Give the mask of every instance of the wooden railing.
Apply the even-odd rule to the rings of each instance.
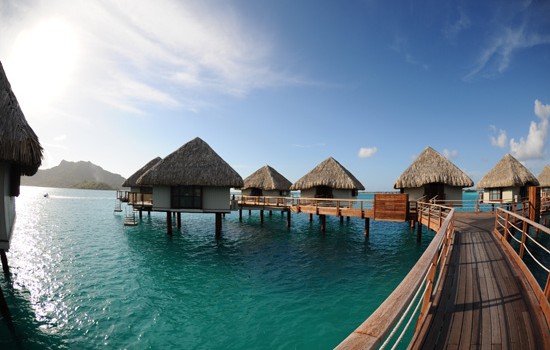
[[[251,196],[239,195],[235,197],[239,204],[243,205],[260,206],[266,206],[287,207],[292,204],[293,198],[291,197],[267,196]]]
[[[454,233],[454,209],[430,203],[418,203],[418,210],[421,214],[422,222],[440,226],[437,233],[430,244],[420,258],[400,284],[373,314],[341,343],[338,345],[337,349],[364,349],[383,348],[392,343],[396,344],[400,343],[414,321],[417,326],[422,323],[433,301],[435,291],[438,285],[444,281],[447,259],[450,255]]]
[[[495,224],[494,233],[501,241],[512,259],[517,263],[537,298],[548,324],[550,325],[550,267],[545,265],[541,256],[545,256],[544,260],[550,261],[550,250],[541,244],[537,238],[541,235],[550,235],[550,229],[521,215],[509,211],[502,208],[498,208],[495,217]],[[525,262],[526,253],[547,275],[545,284],[541,286]],[[535,257],[535,251],[541,255]]]

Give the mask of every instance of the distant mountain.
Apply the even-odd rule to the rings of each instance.
[[[125,180],[121,175],[109,172],[98,166],[90,162],[81,161],[77,162],[73,162],[62,160],[60,164],[52,168],[43,170],[39,169],[37,173],[31,177],[25,176],[21,177],[21,184],[31,186],[74,188],[120,189],[122,184]]]

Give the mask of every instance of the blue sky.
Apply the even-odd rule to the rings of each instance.
[[[198,135],[244,177],[267,163],[294,182],[330,155],[349,169],[370,191],[391,190],[396,179],[427,146],[434,147],[477,182],[508,152],[520,160],[537,176],[550,160],[548,141],[550,101],[550,3],[546,1],[292,1],[288,0],[266,1],[72,1],[0,0],[0,58],[25,115],[45,148],[44,168],[55,166],[62,160],[87,160],[127,177],[157,155],[163,157]]]

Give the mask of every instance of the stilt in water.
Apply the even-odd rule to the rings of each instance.
[[[346,219],[347,222],[351,221],[350,220],[350,216],[347,216]]]
[[[167,231],[168,235],[172,235],[172,214],[169,210],[167,213]]]
[[[420,222],[418,222],[417,227],[417,239],[416,237],[417,242],[421,242],[422,232],[422,226]]]
[[[5,250],[1,249],[0,250],[0,256],[4,273],[7,276],[9,276],[9,269],[8,262]]]
[[[263,223],[264,221],[264,210],[260,210],[260,223]]]
[[[291,212],[288,208],[287,210],[287,227],[290,228],[291,226]]]
[[[272,210],[269,210],[269,216],[272,216]]]
[[[242,210],[240,207],[239,212],[239,221],[242,222]]]
[[[0,288],[0,314],[6,321],[8,327],[14,338],[16,338],[15,326],[14,326],[11,315],[1,287]]]
[[[370,218],[365,218],[364,227],[364,233],[365,239],[369,239],[370,235]]]
[[[326,231],[326,215],[319,215],[320,220],[321,224],[321,230],[324,234]]]
[[[309,222],[312,222],[313,218],[313,214],[310,213],[309,216]]]
[[[215,233],[216,239],[222,238],[221,237],[222,226],[221,213],[215,213]]]
[[[251,214],[251,210],[248,210],[249,217]]]
[[[339,217],[340,223],[341,224],[343,224],[344,218],[345,217],[341,216]]]
[[[177,212],[176,217],[176,224],[178,229],[181,228],[181,212]]]
[[[142,217],[142,209],[139,209],[139,218],[141,221]]]

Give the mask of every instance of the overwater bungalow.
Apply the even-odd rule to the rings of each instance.
[[[448,159],[430,147],[427,147],[399,177],[394,184],[394,189],[399,189],[401,193],[405,193],[409,195],[410,201],[424,197],[429,199],[446,200],[462,200],[462,192],[463,188],[473,186],[473,180]]]
[[[41,164],[43,150],[37,136],[27,122],[24,115],[12,90],[2,65],[0,61],[0,180],[0,194],[3,199],[0,203],[0,214],[2,218],[0,222],[0,252],[4,263],[5,253],[9,248],[16,214],[15,205],[15,197],[19,196],[20,190],[20,179],[21,175],[31,176],[36,173]]]
[[[325,198],[354,199],[357,197],[359,190],[364,190],[365,188],[357,178],[337,161],[334,158],[330,157],[319,164],[313,169],[293,184],[289,190],[300,190],[302,198]]]
[[[280,196],[288,196],[290,193],[291,182],[273,168],[268,165],[265,165],[244,179],[244,185],[241,190],[244,196],[271,196],[275,197]]]
[[[128,196],[128,203],[131,205],[141,207],[139,208],[146,206],[150,207],[152,204],[152,186],[144,185],[138,185],[137,181],[141,176],[158,163],[163,159],[159,157],[156,157],[134,173],[122,184],[122,187],[129,187],[130,189]]]
[[[528,196],[528,186],[538,186],[539,182],[533,174],[515,158],[507,153],[477,184],[478,189],[483,189],[481,196],[484,203],[507,203],[520,202]]]
[[[546,165],[538,176],[537,179],[539,181],[539,185],[541,188],[541,197],[545,200],[547,200],[550,196],[550,165]]]
[[[139,186],[152,186],[152,210],[166,212],[169,226],[168,231],[171,232],[171,226],[170,212],[179,213],[183,212],[196,213],[216,213],[216,233],[219,234],[221,227],[221,213],[230,213],[230,188],[241,188],[244,184],[241,176],[227,163],[205,142],[197,137],[167,156],[143,174],[135,183]]]

